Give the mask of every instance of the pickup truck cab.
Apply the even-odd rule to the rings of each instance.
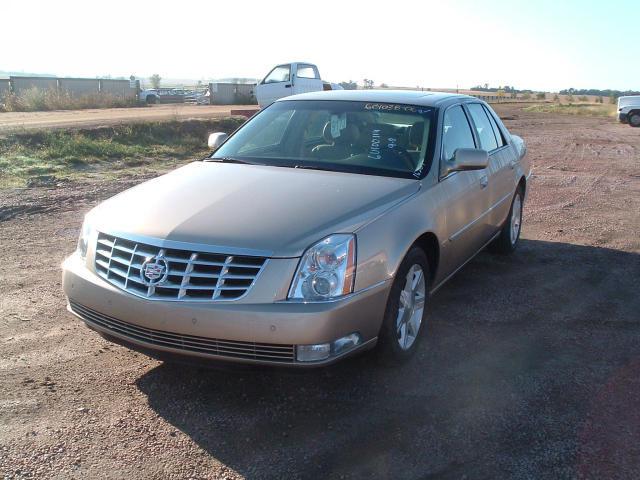
[[[335,84],[331,84],[322,80],[316,65],[310,63],[298,62],[289,63],[278,65],[272,69],[256,87],[256,97],[261,108],[263,108],[281,98],[296,94],[307,93],[325,90],[341,90],[342,86]]]
[[[618,98],[618,118],[621,123],[627,123],[633,127],[640,127],[640,96],[624,96]]]

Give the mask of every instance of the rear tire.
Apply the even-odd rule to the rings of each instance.
[[[628,120],[629,124],[633,127],[640,127],[640,111],[631,111],[628,117]]]
[[[380,360],[385,364],[396,365],[406,362],[414,353],[425,330],[426,307],[429,294],[429,269],[428,260],[423,250],[417,247],[412,247],[402,262],[395,276],[388,299],[383,322],[378,336],[378,351]]]
[[[503,254],[509,254],[516,250],[519,241],[522,223],[522,210],[524,198],[522,187],[518,187],[512,201],[511,207],[506,221],[499,235],[489,246],[489,250],[494,253]]]

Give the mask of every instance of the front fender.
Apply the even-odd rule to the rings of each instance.
[[[443,238],[441,234],[445,231],[444,216],[438,214],[438,205],[428,202],[434,196],[432,192],[421,189],[418,194],[407,199],[371,222],[363,226],[356,232],[358,245],[358,253],[355,290],[365,289],[383,281],[393,279],[400,264],[413,244],[426,232],[431,232],[438,238]]]

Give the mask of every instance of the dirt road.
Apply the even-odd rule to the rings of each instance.
[[[0,113],[0,133],[24,129],[92,127],[136,122],[169,120],[182,120],[192,118],[209,118],[229,116],[231,109],[254,109],[258,106],[202,105],[167,104],[130,108],[118,108],[39,112],[10,112]]]
[[[502,107],[509,129],[525,137],[536,170],[525,212],[524,239],[515,255],[500,258],[484,253],[466,267],[430,301],[428,335],[415,358],[402,368],[381,368],[369,354],[324,370],[299,373],[261,369],[208,371],[162,364],[108,343],[66,313],[60,283],[59,263],[74,249],[82,214],[96,202],[142,179],[118,183],[64,184],[51,188],[0,191],[0,208],[12,213],[0,225],[0,471],[7,478],[436,478],[441,479],[544,478],[638,479],[640,459],[640,131],[604,119],[524,113],[515,107]]]

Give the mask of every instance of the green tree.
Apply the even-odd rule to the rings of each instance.
[[[524,100],[528,100],[531,99],[531,95],[528,93],[524,93],[521,98]]]
[[[540,100],[544,100],[546,99],[546,95],[545,92],[540,92],[536,94],[536,99]]]
[[[357,85],[355,81],[350,80],[346,82],[343,82],[345,81],[338,83],[346,90],[355,90],[357,89]]]
[[[152,87],[152,88],[156,89],[160,87],[161,81],[162,79],[159,74],[156,73],[151,76],[149,80],[150,80]]]
[[[363,81],[364,85],[364,89],[372,89],[374,84],[374,81],[366,78]]]

